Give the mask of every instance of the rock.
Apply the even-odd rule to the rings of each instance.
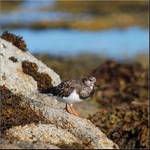
[[[38,89],[56,85],[60,83],[60,77],[51,69],[38,60],[27,51],[22,51],[10,43],[0,38],[0,62],[1,66],[0,73],[0,86],[2,110],[1,113],[1,131],[3,136],[11,141],[13,139],[18,141],[16,142],[27,142],[32,145],[35,141],[37,142],[44,143],[45,141],[49,144],[56,145],[59,147],[63,147],[68,148],[68,147],[91,148],[118,148],[118,146],[110,140],[97,128],[87,119],[80,118],[70,114],[63,110],[65,104],[58,102],[55,98],[39,93]]]
[[[22,148],[16,145],[11,143],[11,145],[9,141],[3,138],[0,138],[0,149],[22,149]]]
[[[69,132],[68,131],[54,125],[48,124],[36,124],[38,125],[33,124],[29,124],[22,127],[23,126],[19,126],[9,129],[6,133],[6,134],[9,139],[13,139],[13,141],[17,139],[17,140],[21,141],[25,141],[31,143],[38,143],[42,142],[48,144],[52,144],[57,145],[62,148],[71,147],[74,145],[77,147],[78,146],[79,148],[83,147],[80,141]],[[65,146],[67,147],[64,147]]]
[[[34,143],[29,142],[25,141],[21,141],[13,139],[7,140],[3,138],[1,138],[0,141],[0,148],[3,149],[59,149],[59,147],[49,144],[45,143],[38,142]]]
[[[15,145],[11,144],[0,144],[0,149],[23,149]]]
[[[38,80],[39,79],[44,80],[44,78],[43,74],[40,74],[41,73],[45,73],[47,78],[48,75],[50,79],[51,77],[51,83],[52,85],[56,85],[60,83],[60,79],[59,75],[55,73],[52,69],[49,68],[44,64],[33,56],[28,51],[24,52],[16,47],[10,43],[2,39],[0,39],[0,62],[1,66],[0,77],[0,85],[4,85],[10,89],[14,93],[19,93],[25,95],[27,95],[35,91],[37,91],[39,81],[40,82],[42,81]],[[30,65],[34,65],[34,63],[37,67],[37,72],[35,72],[36,74],[38,71],[38,77],[36,81],[35,79],[36,78],[31,75],[32,70],[34,74],[34,69],[33,71],[32,66],[29,66],[28,65],[28,70],[30,71],[28,74],[23,72],[23,63],[24,65],[26,61],[26,67],[28,62],[29,64]],[[12,57],[18,61],[16,62],[9,59],[12,58]],[[40,76],[41,75],[43,78],[40,78]]]

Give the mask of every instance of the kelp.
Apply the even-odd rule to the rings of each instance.
[[[144,68],[141,64],[135,63],[131,64],[123,63],[119,63],[115,61],[108,60],[102,64],[90,73],[97,78],[97,83],[98,88],[95,94],[95,99],[100,103],[101,107],[99,111],[92,116],[89,116],[88,120],[89,119],[98,127],[110,138],[122,148],[148,148],[149,144],[149,140],[148,111],[148,70]]]
[[[112,110],[106,111],[101,110],[92,116],[89,116],[89,118],[87,118],[91,120],[92,124],[93,123],[98,127],[111,139],[121,147],[119,148],[148,148],[149,144],[149,137],[148,132],[149,134],[148,117],[148,101],[144,102],[146,103],[141,103],[135,102],[135,104],[134,105],[133,101],[131,105],[124,104],[119,106],[114,106]]]
[[[139,63],[132,63],[134,64],[121,63],[115,62],[117,61],[108,60],[100,65],[99,67],[93,70],[91,74],[95,76],[97,80],[97,84],[98,88],[95,96],[97,101],[101,104],[105,105],[106,106],[110,106],[111,108],[112,104],[114,104],[129,103],[134,100],[144,100],[148,99],[148,70],[142,67],[143,66]]]

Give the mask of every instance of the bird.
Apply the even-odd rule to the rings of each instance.
[[[75,111],[74,107],[73,109],[73,104],[77,102],[80,102],[86,99],[92,95],[94,94],[94,86],[96,82],[96,78],[93,76],[85,76],[83,77],[62,81],[61,83],[56,86],[45,89],[41,89],[39,92],[43,94],[46,94],[50,96],[55,96],[58,101],[66,103],[66,105],[64,109],[69,113],[75,115],[75,116],[79,116],[79,113]]]

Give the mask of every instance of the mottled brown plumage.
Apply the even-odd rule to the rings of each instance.
[[[57,86],[53,87],[43,90],[39,91],[42,93],[48,94],[52,94],[54,96],[64,97],[68,97],[73,91],[75,88],[76,90],[79,95],[81,99],[84,99],[90,96],[93,92],[94,88],[89,85],[89,86],[85,84],[86,80],[88,80],[88,78],[82,78],[78,79],[68,80],[61,83]]]
[[[75,79],[64,81],[58,85],[57,86],[46,89],[40,91],[40,93],[44,93],[48,95],[50,95],[58,97],[58,100],[64,102],[68,103],[66,104],[71,104],[77,102],[82,101],[82,100],[87,98],[93,94],[94,90],[94,85],[96,81],[95,77],[87,77],[83,78]],[[74,112],[71,113],[76,114],[74,113],[76,112],[69,108],[73,106],[72,105],[70,106],[66,105],[67,111],[69,111],[71,114],[70,110]]]

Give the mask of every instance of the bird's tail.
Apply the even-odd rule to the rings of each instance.
[[[49,88],[45,89],[39,89],[38,91],[41,93],[45,94],[50,93],[51,89],[52,88]]]

